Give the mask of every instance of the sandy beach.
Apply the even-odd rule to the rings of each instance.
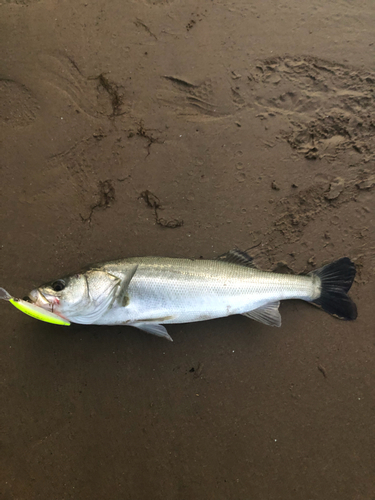
[[[348,256],[357,264],[357,277],[350,293],[359,308],[356,322],[341,321],[299,300],[281,304],[282,328],[272,328],[240,316],[168,327],[173,344],[128,327],[57,326],[33,320],[5,303],[0,303],[0,497],[5,500],[347,500],[375,499],[374,451],[375,443],[374,383],[375,165],[375,4],[369,0],[301,1],[117,0],[109,1],[5,0],[0,5],[0,175],[0,286],[21,298],[35,287],[94,262],[144,255],[214,259],[231,248],[247,249],[260,268],[287,273],[307,273],[337,258]]]

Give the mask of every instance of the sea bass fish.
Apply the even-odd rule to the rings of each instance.
[[[81,272],[53,281],[30,292],[29,299],[32,303],[74,323],[104,325],[129,325],[149,333],[172,340],[164,325],[199,321],[239,314],[272,326],[281,326],[281,317],[279,311],[280,300],[299,299],[313,303],[332,315],[345,320],[354,320],[357,316],[356,306],[347,294],[353,282],[356,272],[354,263],[348,258],[343,258],[305,275],[288,275],[259,270],[247,253],[237,250],[232,250],[215,260],[204,260],[152,257],[129,258],[90,266]]]

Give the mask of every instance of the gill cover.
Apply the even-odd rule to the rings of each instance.
[[[92,269],[88,271],[83,275],[85,279],[86,283],[85,297],[81,304],[83,307],[75,313],[74,317],[71,318],[74,322],[87,324],[94,323],[110,308],[114,301],[116,296],[116,292],[121,280],[115,276],[104,271]]]

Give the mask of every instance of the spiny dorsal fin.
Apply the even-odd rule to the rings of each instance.
[[[219,256],[216,260],[220,260],[226,262],[253,268],[258,268],[254,262],[252,257],[251,257],[245,252],[238,249],[232,249],[226,253]]]
[[[281,316],[278,309],[280,304],[280,301],[269,303],[259,308],[243,314],[243,315],[260,322],[270,326],[276,326],[281,327]]]

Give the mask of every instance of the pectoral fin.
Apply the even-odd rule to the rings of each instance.
[[[125,306],[127,305],[129,300],[127,294],[128,288],[130,283],[138,268],[138,263],[130,268],[129,269],[126,276],[122,279],[120,287],[117,296],[117,300],[120,305]]]
[[[280,304],[280,301],[269,303],[264,306],[243,314],[243,315],[260,322],[270,326],[274,326],[281,327],[281,316],[278,309]]]
[[[129,325],[144,331],[150,334],[160,337],[162,337],[170,341],[174,341],[173,340],[168,333],[166,329],[163,325],[152,323],[133,323]]]

